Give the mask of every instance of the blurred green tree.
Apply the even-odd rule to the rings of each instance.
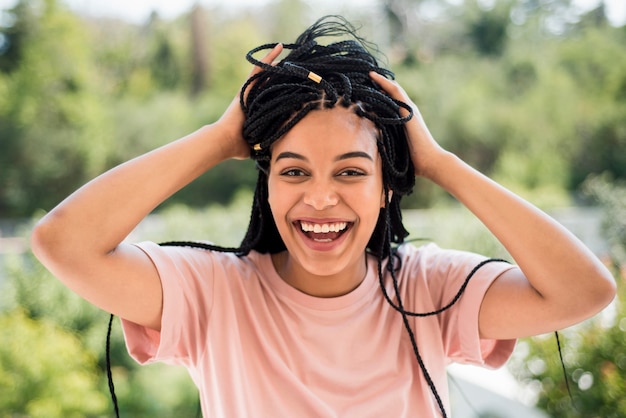
[[[105,413],[108,407],[106,397],[98,389],[98,379],[95,359],[82,346],[77,336],[59,327],[49,320],[35,320],[28,317],[20,308],[9,312],[0,313],[0,402],[0,416],[5,417],[27,416],[34,418],[96,417]]]
[[[180,55],[174,42],[168,33],[167,27],[159,24],[159,20],[157,15],[153,14],[151,19],[150,26],[154,27],[156,26],[154,35],[152,36],[153,40],[154,48],[149,59],[152,76],[159,89],[166,90],[173,90],[182,86],[184,81]]]
[[[490,47],[473,42],[473,48],[458,32],[448,31],[446,18],[439,18],[437,24],[426,22],[434,31],[445,30],[451,39],[439,44],[440,49],[419,49],[414,64],[403,60],[404,65],[396,66],[398,79],[418,105],[438,141],[477,168],[520,193],[544,205],[567,205],[587,175],[608,170],[617,178],[623,178],[626,167],[626,107],[623,102],[625,81],[623,45],[626,40],[623,29],[610,26],[605,19],[593,19],[591,25],[586,16],[578,17],[571,2],[565,0],[541,5],[535,2],[509,1],[498,2],[490,8],[486,2],[480,7],[470,1],[449,9],[447,19],[457,19],[457,26],[466,26],[465,39],[486,16],[499,20],[501,40]],[[442,197],[426,186],[408,199],[415,205],[429,206]],[[561,29],[545,29],[551,19],[563,20]],[[559,10],[568,13],[557,17]],[[481,53],[471,52],[478,47]]]
[[[476,49],[480,54],[491,56],[499,55],[504,49],[508,38],[507,33],[507,29],[510,23],[510,18],[509,18],[511,6],[509,1],[504,2],[500,1],[495,3],[494,7],[487,9],[478,7],[478,14],[468,24],[468,34],[471,39]]]
[[[0,48],[0,216],[28,216],[38,208],[49,208],[85,181],[110,167],[218,119],[251,69],[244,57],[247,51],[260,43],[292,39],[307,22],[310,4],[303,1],[271,3],[231,15],[216,7],[207,12],[201,30],[191,31],[192,10],[172,20],[164,20],[155,14],[143,25],[109,19],[79,18],[63,8],[58,0],[21,1],[6,15]],[[364,15],[366,32],[382,45],[399,80],[419,105],[438,141],[478,168],[518,191],[550,197],[550,204],[569,204],[567,194],[577,189],[588,174],[609,170],[617,179],[626,176],[626,105],[626,65],[622,52],[626,31],[608,25],[601,8],[581,17],[570,0],[544,2],[513,0],[494,2],[435,2],[420,0],[381,0],[377,6],[388,13],[375,18]],[[239,188],[252,188],[256,174],[252,164],[225,163],[196,181],[170,201],[201,206],[213,201],[228,202]],[[404,202],[406,207],[431,206],[446,195],[421,182],[419,190]],[[195,79],[198,84],[202,73],[202,88],[191,89]]]
[[[98,78],[90,52],[87,32],[77,18],[54,0],[22,1],[9,12],[13,15],[16,41],[5,53],[10,55],[11,67],[0,73],[0,187],[0,216],[29,215],[38,207],[52,207],[61,196],[68,194],[104,167],[107,146],[106,119],[97,93]]]
[[[2,52],[0,55],[0,71],[4,73],[10,73],[18,67],[23,57],[24,48],[30,34],[36,30],[37,18],[33,10],[27,6],[26,2],[18,2],[11,12],[13,18],[9,20],[9,24],[1,28],[2,38]]]
[[[191,43],[192,75],[191,92],[192,96],[197,96],[208,87],[209,74],[210,64],[208,47],[211,43],[207,35],[208,32],[206,11],[199,3],[195,3],[192,8],[190,14]]]
[[[572,123],[576,130],[576,138],[580,141],[571,155],[571,179],[569,187],[573,189],[578,188],[590,173],[599,174],[606,171],[616,178],[626,178],[626,56],[623,52],[626,41],[626,32],[603,23],[595,26],[584,24],[577,35],[562,41],[559,50],[559,65],[571,78],[579,95],[575,112],[575,119]]]

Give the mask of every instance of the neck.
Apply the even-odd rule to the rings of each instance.
[[[278,274],[286,283],[300,291],[311,296],[325,298],[338,297],[349,293],[358,287],[366,276],[368,270],[367,261],[367,254],[364,252],[362,260],[343,270],[332,274],[324,275],[316,274],[305,269],[290,256],[287,251],[271,255],[274,267]]]

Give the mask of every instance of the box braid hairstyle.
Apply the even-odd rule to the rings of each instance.
[[[239,248],[227,248],[195,242],[168,242],[161,245],[190,246],[245,255],[254,250],[263,253],[276,253],[287,250],[274,222],[268,200],[267,178],[271,156],[271,145],[281,138],[311,111],[339,106],[352,109],[357,115],[373,122],[379,132],[377,146],[382,159],[383,183],[387,205],[381,209],[378,220],[366,249],[378,258],[378,274],[381,288],[387,302],[400,313],[412,344],[415,356],[443,416],[446,412],[440,397],[420,355],[408,317],[435,315],[452,306],[464,290],[465,285],[452,303],[436,312],[419,314],[405,311],[400,295],[395,272],[400,268],[399,258],[395,256],[396,245],[400,245],[409,234],[403,225],[400,203],[403,196],[411,193],[415,184],[415,171],[410,155],[404,124],[413,117],[413,110],[408,104],[392,99],[369,77],[372,70],[391,79],[395,75],[388,69],[381,67],[371,51],[377,52],[376,47],[359,36],[353,26],[340,16],[326,16],[319,20],[301,34],[293,44],[283,44],[283,49],[291,51],[281,61],[272,65],[264,63],[253,56],[260,51],[275,48],[276,43],[261,45],[248,52],[245,59],[262,69],[243,84],[240,96],[240,104],[245,116],[242,135],[251,148],[251,158],[257,163],[258,175],[249,226]],[[384,284],[383,261],[389,257],[387,268],[394,283],[396,302],[388,295]],[[322,38],[341,38],[325,45],[317,42]],[[401,109],[406,109],[406,116],[401,116]]]
[[[500,260],[488,259],[474,268],[452,301],[447,305],[433,312],[419,313],[406,311],[401,300],[396,273],[400,267],[400,259],[396,255],[396,249],[409,234],[403,225],[400,204],[402,197],[411,193],[415,184],[415,170],[410,156],[404,124],[413,117],[413,110],[408,104],[392,99],[369,77],[371,70],[392,79],[394,75],[390,70],[381,67],[371,51],[378,52],[375,46],[358,36],[354,27],[341,16],[326,16],[316,22],[299,36],[294,43],[282,45],[289,52],[280,62],[270,65],[253,57],[260,51],[275,48],[276,43],[258,46],[247,53],[246,60],[262,69],[248,79],[241,89],[240,104],[245,116],[242,135],[250,147],[252,159],[257,163],[258,175],[248,230],[238,248],[229,248],[198,242],[165,242],[160,245],[195,247],[214,251],[229,252],[244,256],[253,250],[263,253],[276,253],[287,250],[274,222],[268,200],[267,178],[271,157],[271,145],[281,138],[311,111],[342,106],[353,110],[355,114],[373,122],[379,132],[377,146],[382,159],[383,183],[387,205],[380,210],[379,218],[365,250],[378,257],[378,273],[381,291],[391,307],[400,313],[417,361],[443,416],[447,416],[442,400],[421,357],[408,316],[424,317],[438,314],[451,307],[460,297],[474,273],[487,262]],[[395,292],[395,303],[384,285],[383,261],[388,258],[387,270],[392,279]],[[325,44],[317,43],[322,38],[340,38],[335,42]],[[109,374],[109,387],[115,404],[114,388]],[[402,108],[407,111],[405,116],[401,116]]]

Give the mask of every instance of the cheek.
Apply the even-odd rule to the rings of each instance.
[[[375,223],[379,217],[380,209],[385,206],[385,195],[381,185],[377,184],[371,184],[367,187],[362,188],[359,190],[355,190],[350,199],[350,204],[355,212],[364,220],[367,219],[368,222]]]
[[[268,181],[267,188],[268,194],[267,201],[270,209],[273,214],[280,210],[280,200],[275,197],[280,196],[280,193],[276,189],[275,184],[270,178]]]
[[[280,184],[280,182],[273,182],[270,177],[267,184],[268,196],[268,204],[275,222],[278,226],[280,222],[284,218],[286,214],[293,205],[296,194],[293,190],[289,190],[285,186]]]

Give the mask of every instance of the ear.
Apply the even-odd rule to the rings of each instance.
[[[382,208],[386,207],[385,196],[384,188],[383,191],[381,193],[380,208]],[[393,195],[393,191],[394,190],[388,189],[388,195],[389,203],[391,200]]]

